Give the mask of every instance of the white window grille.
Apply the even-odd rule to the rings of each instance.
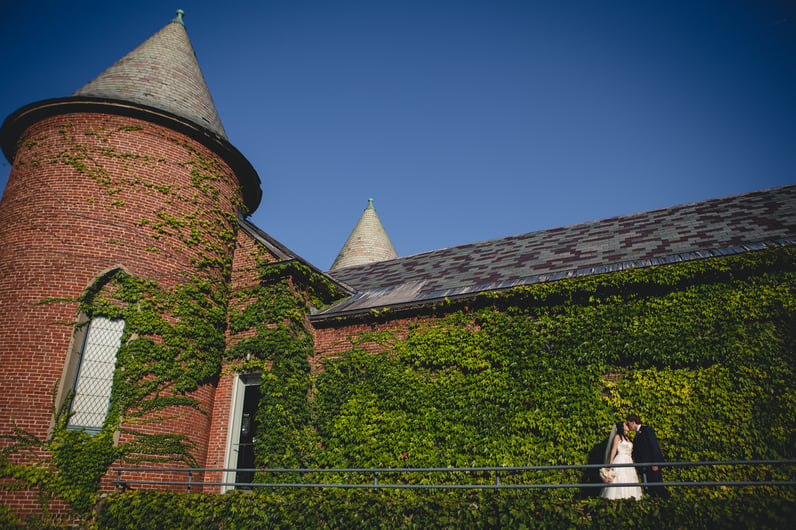
[[[108,411],[117,353],[119,349],[125,323],[124,320],[111,320],[104,317],[95,317],[90,322],[85,336],[73,389],[74,393],[71,406],[71,416],[68,423],[69,428],[81,429],[92,432],[98,432],[101,428]]]

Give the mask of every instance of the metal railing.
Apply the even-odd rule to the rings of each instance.
[[[505,483],[502,478],[526,472],[540,472],[560,470],[574,470],[587,471],[607,467],[615,468],[624,467],[644,468],[654,466],[666,467],[729,466],[796,466],[796,460],[737,460],[731,461],[675,462],[660,462],[605,465],[600,464],[527,466],[505,467],[410,468],[353,468],[297,469],[250,468],[244,469],[216,468],[151,468],[121,467],[112,469],[118,474],[112,482],[117,489],[125,490],[135,485],[186,486],[186,492],[191,492],[192,486],[215,486],[250,489],[261,488],[352,488],[415,489],[549,489],[574,488],[582,489],[635,486],[695,487],[742,486],[796,486],[796,481],[788,480],[671,481],[632,483],[613,483],[593,482],[571,483]],[[372,478],[370,482],[327,483],[319,482],[247,482],[194,480],[208,473],[232,473],[249,472],[267,476],[289,474],[304,476],[316,474],[328,474],[363,475]],[[480,482],[471,480],[467,483],[409,483],[381,482],[380,477],[399,475],[420,474],[443,475],[460,474],[492,476],[491,480]],[[123,473],[154,473],[186,474],[186,480],[134,480],[121,477]]]

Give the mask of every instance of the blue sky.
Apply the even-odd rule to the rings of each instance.
[[[303,0],[135,2],[0,0],[0,120],[27,103],[71,94],[168,23],[178,8],[186,10],[185,24],[230,141],[250,160],[262,179],[263,201],[250,220],[323,271],[328,269],[371,197],[398,254],[403,255],[782,185],[796,183],[796,3],[791,0],[550,0],[546,1],[474,0]],[[0,188],[6,183],[11,163],[0,161]]]

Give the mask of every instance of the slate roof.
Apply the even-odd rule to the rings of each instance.
[[[182,21],[182,11],[178,11],[178,16],[162,29],[71,96],[50,99],[28,104],[8,116],[0,127],[0,147],[8,160],[13,163],[21,135],[30,125],[48,117],[71,113],[93,112],[123,115],[156,123],[186,135],[202,143],[224,159],[236,174],[241,185],[244,203],[249,212],[256,211],[262,196],[260,178],[250,162],[229,142],[206,84],[193,49]]]
[[[227,140],[226,134],[201,71],[193,48],[182,21],[183,12],[179,10],[176,18],[158,32],[77,91],[72,95],[103,98],[136,103],[166,111],[189,120]]]
[[[369,199],[368,205],[363,212],[361,216],[334,262],[331,268],[333,270],[397,258],[398,256],[373,206],[373,199]]]
[[[313,318],[320,319],[387,306],[417,303],[575,276],[603,273],[626,268],[648,266],[756,250],[771,245],[796,245],[796,184],[682,205],[441,249],[385,261],[326,272],[334,279],[357,290],[353,296],[318,314]]]

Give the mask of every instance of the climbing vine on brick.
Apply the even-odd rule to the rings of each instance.
[[[353,348],[338,359],[329,359],[318,379],[315,404],[319,437],[318,465],[333,467],[391,467],[510,466],[584,463],[603,456],[599,447],[613,422],[634,411],[656,427],[667,455],[676,460],[795,458],[793,440],[796,433],[796,299],[796,251],[788,246],[746,255],[528,286],[467,301],[444,303],[450,314],[398,330],[362,334],[352,338]],[[672,468],[666,472],[671,480],[703,478],[709,469]],[[526,480],[577,482],[582,478],[575,471]],[[769,469],[728,471],[727,478],[788,471]],[[381,343],[382,354],[366,353],[363,344]]]
[[[41,142],[32,140],[23,148],[40,150],[34,158],[38,163],[63,164],[92,179],[98,185],[86,194],[87,202],[103,202],[106,208],[127,208],[126,198],[142,192],[164,195],[167,207],[130,227],[138,233],[149,233],[153,246],[142,250],[157,253],[185,252],[192,260],[179,277],[170,278],[168,286],[115,269],[100,278],[77,300],[49,300],[44,303],[78,303],[78,313],[89,319],[100,316],[125,320],[121,346],[117,354],[108,414],[99,433],[93,435],[68,428],[69,397],[64,404],[54,404],[55,425],[45,440],[40,440],[17,428],[5,436],[12,441],[0,458],[2,475],[16,479],[5,486],[12,488],[38,488],[43,502],[55,495],[68,503],[78,514],[86,514],[93,505],[101,479],[113,462],[178,462],[195,466],[194,442],[182,434],[162,433],[147,426],[178,416],[188,409],[202,410],[191,393],[219,376],[226,343],[228,288],[238,220],[221,201],[230,201],[233,207],[243,208],[239,189],[232,187],[233,197],[222,197],[217,184],[231,182],[234,177],[223,171],[218,161],[205,157],[193,144],[167,136],[163,139],[175,145],[184,154],[176,160],[158,159],[120,151],[102,144],[114,135],[139,133],[144,127],[138,125],[122,126],[112,130],[90,128],[81,136],[73,124],[64,122],[58,131],[67,147],[57,153],[44,149]],[[163,164],[178,164],[191,173],[191,186],[155,185],[146,182],[136,174],[142,168],[156,168]],[[121,171],[113,172],[107,169],[106,160],[125,161]],[[106,242],[115,246],[130,245],[122,236]],[[99,201],[98,190],[104,190],[114,200]],[[87,322],[72,324],[77,332]],[[29,456],[28,460],[20,460],[21,453]]]
[[[311,387],[310,360],[314,354],[313,336],[308,328],[308,314],[311,307],[322,307],[342,295],[341,291],[324,277],[297,262],[270,263],[263,259],[258,264],[259,272],[257,284],[234,294],[231,301],[230,320],[230,333],[244,336],[236,340],[227,353],[232,368],[241,372],[261,371],[260,398],[256,420],[258,427],[258,441],[254,447],[257,467],[304,467],[310,464],[315,439],[310,398]]]

